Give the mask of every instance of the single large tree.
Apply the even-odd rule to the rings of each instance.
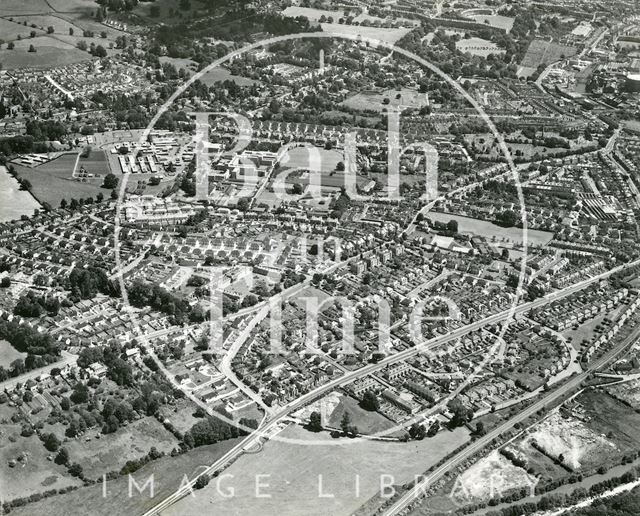
[[[313,412],[312,412],[310,416],[309,429],[314,432],[318,432],[322,430],[322,426],[321,415],[319,412],[315,411]]]

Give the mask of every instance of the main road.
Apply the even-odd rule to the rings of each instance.
[[[269,418],[265,417],[259,428],[198,476],[212,474],[234,460],[246,449],[258,442],[260,438],[268,439],[269,433],[291,413],[305,406],[329,392],[352,382],[356,379],[376,372],[387,366],[407,359],[421,352],[425,352],[466,335],[487,325],[494,324],[568,296],[627,268],[640,264],[640,260],[620,266],[533,301],[508,310],[503,311],[455,330],[451,333],[430,339],[386,358],[377,363],[367,365],[320,386],[301,397],[281,407],[279,411]],[[517,416],[518,420],[522,421],[553,400],[552,396],[559,396],[558,392],[563,392],[579,384],[594,367],[573,378],[558,391],[555,391]],[[183,497],[190,493],[198,477],[194,477],[190,483],[183,486],[171,495],[146,512],[144,516],[156,515]],[[461,462],[481,448],[480,443],[488,444],[494,436],[500,435],[496,429],[490,433],[493,437],[484,436],[462,452],[465,456],[459,458],[455,464]],[[398,505],[408,498],[405,508],[415,497],[408,494],[398,501]],[[450,462],[440,468],[443,474],[451,467]],[[514,418],[508,429],[518,421]],[[451,460],[456,462],[456,456]],[[421,493],[421,487],[416,491]],[[602,362],[603,358],[595,364]]]

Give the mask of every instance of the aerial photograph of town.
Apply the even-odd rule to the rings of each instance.
[[[31,516],[522,516],[640,516],[640,0],[0,0],[0,515]]]

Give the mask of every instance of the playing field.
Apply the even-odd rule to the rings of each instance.
[[[485,24],[489,26],[504,29],[509,32],[513,26],[515,19],[511,17],[509,17],[498,15],[475,15],[469,17],[478,23]]]
[[[523,229],[514,227],[505,228],[488,221],[445,213],[437,212],[430,212],[427,217],[432,220],[442,222],[447,222],[455,219],[458,223],[460,233],[468,233],[489,238],[495,237],[499,242],[503,238],[509,241],[521,243],[523,240]],[[553,237],[554,233],[536,230],[527,230],[527,236],[529,245],[547,245]]]
[[[280,163],[284,169],[297,168],[302,168],[307,169],[311,168],[313,161],[318,155],[320,168],[321,172],[330,172],[334,171],[338,162],[343,160],[342,153],[336,150],[327,150],[315,147],[311,153],[306,147],[297,147],[288,151],[283,157]]]
[[[210,86],[218,82],[229,80],[240,86],[250,86],[256,82],[252,80],[241,76],[232,75],[230,71],[224,68],[217,67],[204,74],[200,79],[200,81],[208,86]]]
[[[563,45],[556,43],[551,43],[544,40],[536,40],[531,42],[521,63],[522,67],[535,69],[542,64],[548,65],[561,59],[570,57],[576,53],[576,48],[572,46]]]
[[[411,29],[403,28],[386,28],[368,27],[349,25],[335,23],[331,24],[323,23],[321,25],[323,31],[327,33],[334,33],[340,35],[365,38],[370,40],[374,44],[378,42],[383,43],[389,43],[394,44],[408,33]]]
[[[111,192],[101,187],[103,179],[100,177],[90,178],[85,182],[74,180],[72,175],[74,170],[77,154],[73,153],[63,155],[56,159],[33,169],[18,165],[14,165],[19,177],[26,179],[31,183],[33,195],[41,202],[47,202],[54,207],[59,206],[61,200],[84,199],[91,197],[95,198],[99,192],[106,196]],[[105,170],[106,161],[95,167],[95,171]],[[87,170],[91,173],[97,173],[91,170]]]
[[[427,96],[415,90],[405,89],[398,90],[388,90],[380,92],[371,91],[361,92],[354,95],[346,99],[342,104],[353,109],[364,110],[371,110],[381,112],[391,106],[401,106],[405,108],[422,108],[428,104]]]
[[[297,426],[290,426],[277,436],[301,441],[299,445],[271,439],[260,453],[243,455],[221,475],[193,497],[181,500],[162,515],[207,514],[241,514],[245,516],[270,514],[291,515],[329,515],[338,516],[351,514],[367,500],[379,492],[382,484],[403,484],[411,480],[468,439],[468,432],[462,429],[441,432],[434,438],[405,443],[343,438],[333,439],[326,433],[311,433]],[[256,497],[256,493],[263,496],[269,494],[270,498]]]

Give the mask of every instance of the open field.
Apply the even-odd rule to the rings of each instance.
[[[91,197],[95,198],[98,193],[102,192],[106,196],[110,191],[100,187],[103,179],[99,177],[87,179],[87,183],[73,180],[72,175],[77,155],[73,153],[63,155],[56,159],[33,169],[15,164],[16,171],[20,177],[28,180],[32,185],[32,191],[35,197],[41,202],[47,202],[56,208],[62,199],[69,201],[73,198],[80,199]]]
[[[311,158],[309,150],[304,147],[297,147],[290,150],[283,158],[280,163],[283,169],[302,168],[308,169],[311,165]],[[319,154],[320,160],[320,170],[324,173],[335,171],[337,163],[344,159],[342,153],[336,150],[327,150],[315,147],[315,151]]]
[[[68,13],[71,12],[94,13],[98,6],[94,0],[48,0],[47,4],[51,6],[55,11]]]
[[[523,239],[523,229],[514,227],[508,228],[502,227],[487,221],[447,213],[437,212],[430,212],[426,217],[434,221],[447,222],[455,219],[458,223],[460,233],[470,233],[476,235],[483,236],[490,239],[494,238],[498,241],[505,239],[514,242],[521,243]],[[528,230],[527,234],[529,244],[540,245],[547,245],[553,237],[554,233],[536,230]]]
[[[3,0],[0,9],[0,16],[7,16],[20,14],[43,13],[50,12],[51,8],[47,4],[46,0]]]
[[[523,67],[536,69],[541,64],[547,65],[557,61],[563,58],[568,58],[572,56],[576,53],[576,48],[572,46],[562,45],[557,43],[553,43],[543,40],[536,39],[531,42],[521,63],[522,68]]]
[[[511,17],[504,16],[498,15],[474,15],[469,17],[477,23],[481,23],[493,27],[504,29],[508,32],[512,29],[515,19]]]
[[[6,19],[0,18],[0,32],[2,35],[2,39],[7,42],[16,40],[19,35],[22,38],[29,38],[30,33],[32,30],[36,30],[37,33],[41,33],[40,31],[33,29],[29,26],[25,26],[19,23],[14,22]],[[2,10],[0,7],[0,14]]]
[[[30,15],[26,16],[19,16],[14,18],[14,20],[20,23],[26,21],[29,27],[23,27],[27,35],[29,33],[31,24],[35,24],[38,28],[38,29],[46,31],[49,26],[53,27],[56,35],[65,35],[69,34],[69,29],[73,29],[75,34],[78,31],[80,31],[78,35],[82,35],[81,33],[82,29],[66,20],[54,15]]]
[[[330,415],[327,425],[334,428],[340,428],[340,423],[345,412],[349,413],[353,425],[357,426],[360,433],[367,434],[375,434],[383,432],[396,426],[396,424],[379,413],[365,410],[360,407],[358,400],[346,395],[341,397],[339,403]],[[400,436],[404,434],[404,430],[400,428],[400,431],[385,436],[389,437]]]
[[[230,71],[224,68],[217,67],[204,74],[200,79],[200,81],[208,86],[210,86],[218,82],[229,80],[240,86],[251,86],[257,81],[241,76],[232,75]]]
[[[15,360],[20,359],[24,359],[27,355],[27,353],[23,353],[18,351],[5,340],[0,340],[0,365],[6,368]]]
[[[381,92],[364,92],[358,93],[346,99],[342,104],[353,109],[364,110],[372,110],[381,112],[391,106],[402,106],[406,108],[421,108],[427,105],[428,103],[426,94],[421,93],[415,90],[406,89],[400,90],[388,90]]]
[[[640,449],[640,433],[638,429],[640,425],[640,415],[602,390],[588,390],[575,399],[586,411],[585,416],[589,418],[586,424],[591,430],[599,434],[604,435],[617,446],[621,454]]]
[[[83,167],[88,173],[100,175],[101,177],[107,175],[110,171],[109,163],[106,154],[101,150],[92,150],[89,156],[85,158],[81,156],[78,162],[78,168]]]
[[[323,15],[326,18],[332,17],[336,23],[344,15],[343,11],[321,10],[323,9],[308,8],[296,6],[290,6],[285,9],[282,14],[288,17],[294,17],[302,16],[313,22],[318,22]]]
[[[462,429],[441,432],[434,438],[404,443],[341,438],[336,442],[326,433],[311,433],[297,426],[289,426],[278,435],[309,443],[294,444],[273,440],[266,443],[261,453],[242,456],[219,477],[219,487],[215,479],[194,498],[184,499],[167,510],[163,515],[205,514],[241,514],[245,516],[270,514],[291,515],[328,515],[339,516],[351,514],[368,499],[380,491],[381,475],[391,475],[381,479],[399,485],[411,480],[468,439],[468,432]],[[268,475],[257,478],[265,486],[258,486],[259,494],[270,494],[272,498],[256,498],[256,492],[256,475]],[[318,503],[319,481],[323,494],[333,494],[334,498],[324,498]],[[233,488],[233,495],[224,499],[221,494]],[[359,493],[355,487],[359,477]]]
[[[163,427],[155,418],[149,417],[138,420],[112,434],[101,435],[99,439],[93,439],[87,442],[85,437],[94,433],[89,432],[77,440],[71,440],[64,445],[68,450],[71,460],[82,465],[85,475],[89,478],[97,478],[103,474],[112,471],[119,471],[127,460],[140,458],[148,453],[151,447],[155,447],[158,451],[169,453],[178,443],[174,436]]]
[[[0,222],[4,222],[18,219],[23,215],[32,215],[35,209],[41,208],[39,204],[28,191],[21,190],[17,180],[10,175],[5,166],[0,166]]]
[[[70,476],[64,467],[47,460],[49,453],[35,434],[27,438],[20,436],[21,425],[1,425],[0,430],[0,497],[4,500],[11,500],[51,489],[57,489],[73,485],[81,485],[82,482]],[[14,467],[8,466],[11,459],[17,462]],[[22,457],[22,461],[17,461],[18,457]]]
[[[107,482],[107,499],[103,498],[103,485],[100,483],[18,508],[10,513],[16,516],[48,516],[54,514],[63,514],[67,516],[87,516],[89,506],[91,516],[106,516],[142,514],[177,489],[185,476],[192,478],[201,471],[202,467],[213,463],[239,442],[236,438],[211,445],[201,447],[175,457],[165,457],[149,463],[131,476],[141,486],[153,475],[154,495],[150,496],[148,489],[139,494],[133,486],[133,496],[129,497],[129,476],[124,476],[112,481]]]
[[[341,35],[354,36],[372,39],[372,43],[381,42],[394,44],[408,33],[411,29],[401,28],[386,28],[368,27],[349,25],[335,23],[331,24],[323,23],[321,25],[323,31],[327,33],[333,33]]]
[[[91,57],[88,53],[80,51],[70,44],[50,36],[43,35],[39,35],[33,38],[28,38],[18,41],[14,41],[15,47],[12,51],[7,50],[6,52],[12,52],[22,54],[26,53],[35,54],[31,52],[27,52],[32,44],[36,49],[35,55],[39,52],[41,48],[51,48],[51,47],[62,50],[70,49],[71,50],[76,50],[81,53]]]
[[[84,52],[68,44],[46,36],[16,42],[16,49],[10,50],[4,48],[0,50],[0,60],[4,69],[31,68],[37,68],[61,66],[86,61],[93,58],[88,52]],[[29,44],[33,44],[37,50],[36,52],[28,52]]]

